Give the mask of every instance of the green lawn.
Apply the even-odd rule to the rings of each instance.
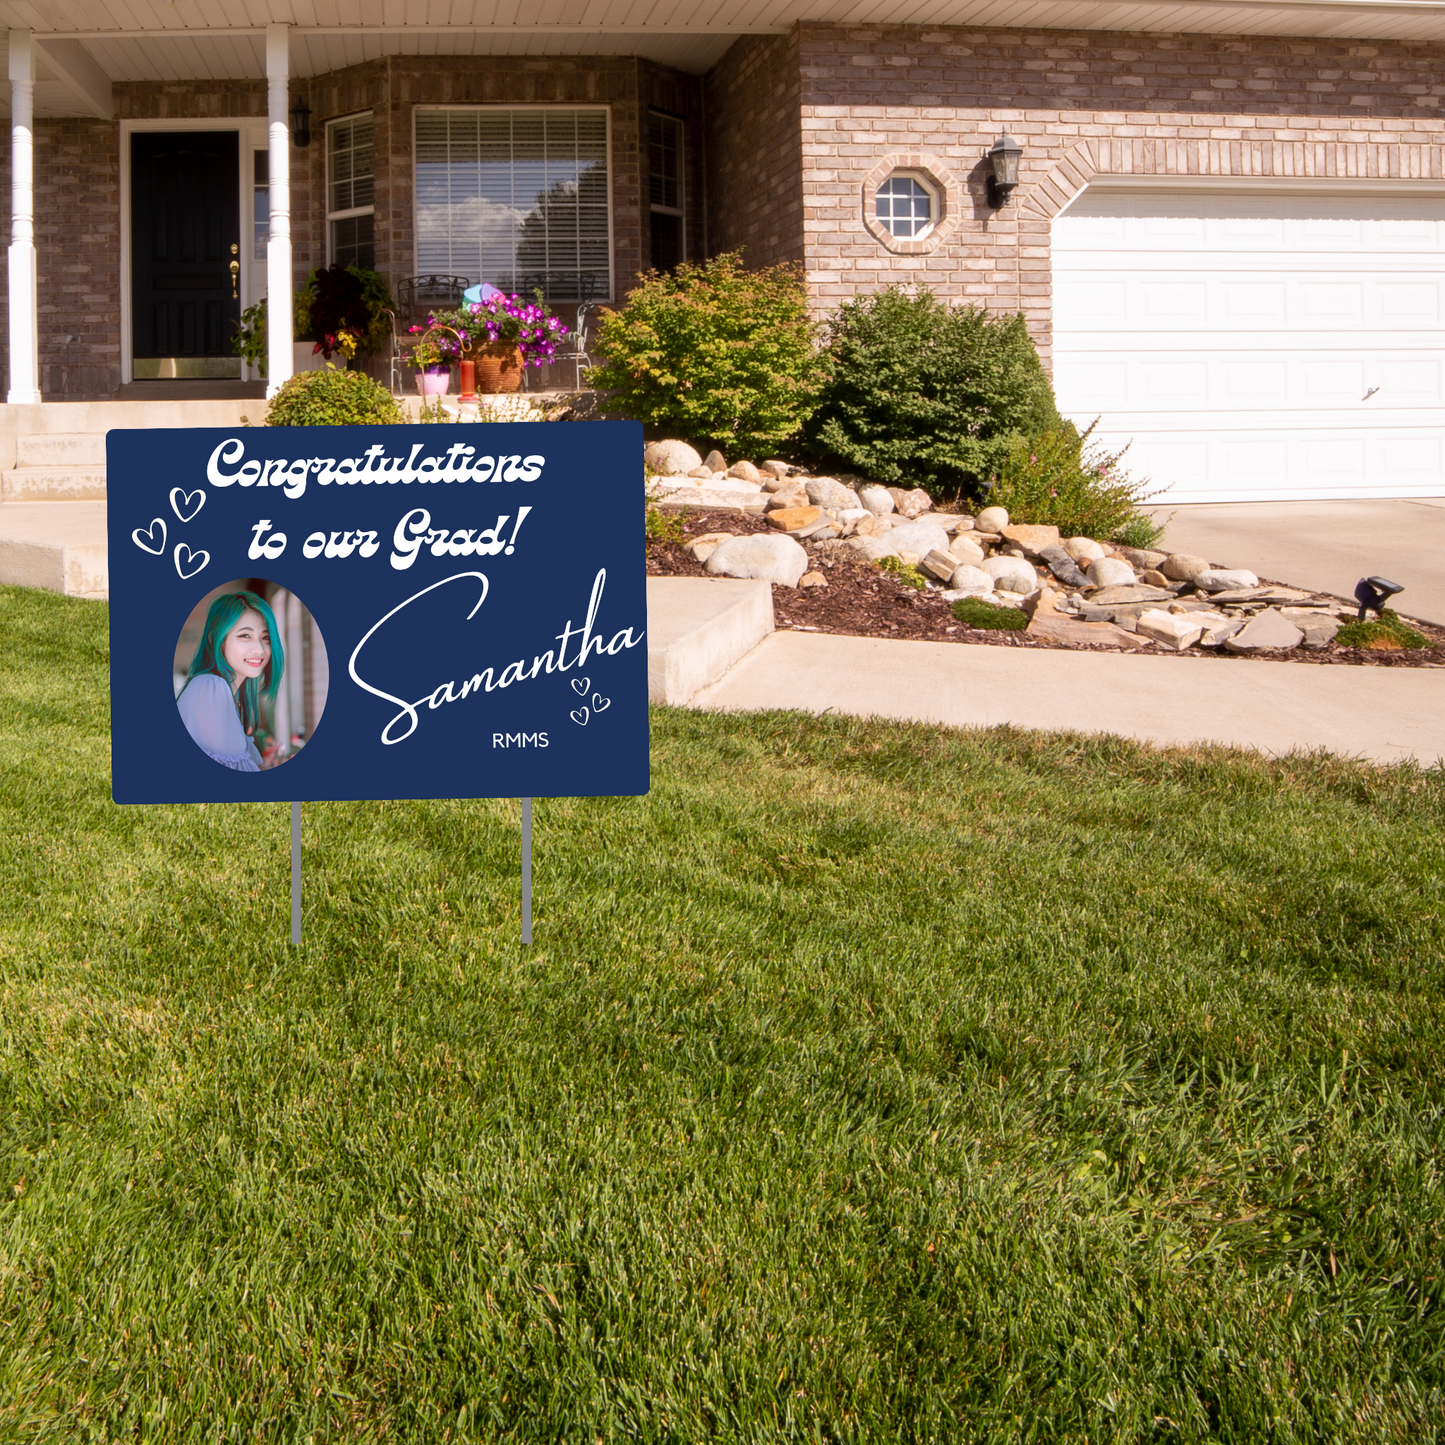
[[[109,801],[105,606],[10,588],[0,601],[0,1441],[1237,1441],[1436,1440],[1445,1416],[1445,942],[1441,772],[1205,751],[1156,753],[1123,742],[769,715],[744,719],[654,711],[651,797],[537,803],[535,947],[519,947],[518,807],[505,801],[308,806],[305,946],[290,950],[286,807],[118,808]]]

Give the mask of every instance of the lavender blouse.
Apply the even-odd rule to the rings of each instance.
[[[230,687],[222,678],[214,674],[201,674],[188,682],[177,700],[180,716],[194,742],[216,762],[239,772],[260,772],[261,756],[254,742],[244,731]]]

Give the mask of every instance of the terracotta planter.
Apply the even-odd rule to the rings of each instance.
[[[524,366],[520,348],[510,343],[496,342],[467,351],[467,358],[475,363],[476,375],[476,389],[479,394],[508,394],[517,392],[520,388],[523,376]]]

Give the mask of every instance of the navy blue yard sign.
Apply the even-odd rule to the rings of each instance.
[[[638,500],[642,436],[634,422],[114,431],[108,437],[113,797],[119,803],[634,795],[649,789],[643,517]]]

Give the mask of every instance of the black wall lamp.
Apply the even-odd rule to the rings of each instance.
[[[307,148],[311,140],[310,121],[312,112],[303,97],[298,97],[292,107],[290,113],[290,121],[293,144],[298,148]]]
[[[987,200],[990,207],[996,209],[1005,206],[1011,193],[1019,183],[1019,164],[1024,148],[1005,131],[987,153],[992,165],[992,172],[987,179]]]

